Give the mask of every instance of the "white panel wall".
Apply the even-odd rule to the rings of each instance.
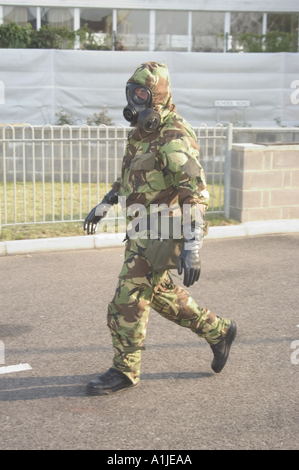
[[[0,105],[0,123],[55,124],[55,113],[62,109],[71,114],[77,119],[77,124],[85,124],[87,118],[100,111],[103,105],[108,106],[110,115],[116,123],[127,124],[122,117],[122,110],[125,104],[125,83],[140,63],[151,60],[166,63],[170,71],[174,99],[179,113],[193,125],[198,125],[203,122],[213,125],[216,121],[217,112],[213,101],[220,99],[250,99],[251,107],[246,110],[247,121],[254,126],[276,126],[275,118],[281,119],[282,123],[289,126],[299,125],[299,105],[291,104],[291,94],[295,91],[291,87],[292,82],[299,79],[299,63],[297,54],[282,53],[276,54],[237,54],[158,52],[135,52],[36,50],[1,49],[0,54],[0,80],[5,86],[5,103]],[[242,120],[243,109],[220,109],[220,121]]]

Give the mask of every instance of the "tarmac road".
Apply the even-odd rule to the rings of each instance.
[[[105,372],[110,365],[112,356],[111,340],[106,324],[107,304],[112,298],[123,259],[123,248],[0,257],[1,295],[0,339],[5,345],[5,366],[29,363],[33,370],[0,375],[0,449],[100,449],[123,450],[262,449],[299,449],[299,364],[291,363],[291,356],[299,361],[299,355],[291,347],[293,341],[299,340],[298,295],[299,234],[289,234],[221,240],[205,240],[202,252],[202,274],[199,282],[188,289],[197,302],[218,314],[235,320],[238,324],[238,333],[227,367],[217,376],[210,368],[212,354],[208,345],[189,331],[171,323],[152,311],[150,317],[142,362],[142,381],[138,388],[108,397],[88,397],[85,392],[85,384],[96,375]]]

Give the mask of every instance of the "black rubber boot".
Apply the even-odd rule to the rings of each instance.
[[[210,345],[212,350],[214,354],[214,358],[211,367],[215,373],[220,373],[224,367],[227,361],[229,354],[231,345],[235,339],[237,332],[237,325],[233,320],[225,336],[218,344],[214,345]]]
[[[139,383],[133,384],[129,378],[121,372],[111,367],[108,371],[96,379],[88,383],[87,388],[87,393],[90,395],[107,395],[111,394],[130,388],[135,387],[139,385]]]

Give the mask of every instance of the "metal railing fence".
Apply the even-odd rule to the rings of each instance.
[[[97,127],[81,126],[34,126],[28,125],[20,126],[6,125],[0,128],[0,226],[82,221],[91,208],[97,204],[110,189],[111,183],[115,181],[121,172],[121,164],[130,128],[122,126],[110,127],[102,125]],[[227,151],[227,136],[228,128],[218,124],[213,128],[203,124],[195,129],[200,150],[200,161],[205,171],[211,197],[210,212],[224,212],[225,158]]]

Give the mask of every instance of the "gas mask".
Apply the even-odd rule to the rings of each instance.
[[[126,87],[126,96],[128,104],[123,111],[124,118],[129,121],[132,127],[138,126],[139,127],[148,133],[154,132],[160,125],[161,118],[158,112],[151,108],[152,104],[152,91],[147,87],[137,83],[128,83]]]

